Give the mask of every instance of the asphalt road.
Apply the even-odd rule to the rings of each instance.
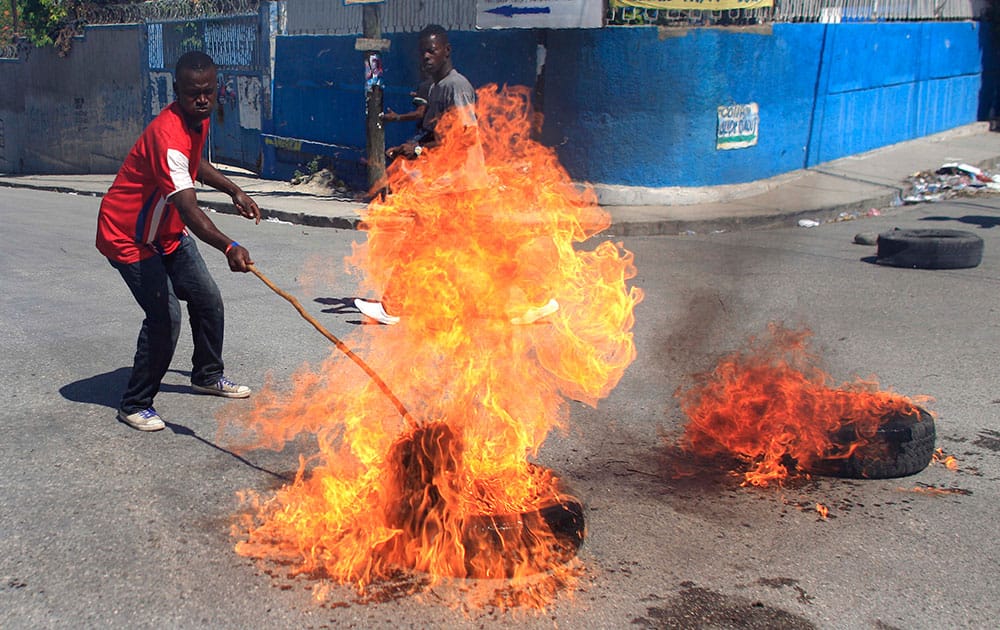
[[[996,520],[1000,471],[1000,388],[996,377],[1000,330],[1000,201],[985,197],[889,210],[879,217],[803,229],[624,239],[635,258],[645,299],[636,309],[637,359],[615,391],[595,409],[573,402],[569,430],[548,439],[538,460],[563,475],[586,505],[588,536],[580,555],[585,570],[580,583],[543,612],[465,609],[449,586],[419,597],[394,595],[364,604],[345,586],[323,607],[311,599],[311,578],[286,578],[235,554],[229,528],[241,489],[274,489],[298,464],[299,442],[281,451],[235,452],[217,437],[217,415],[228,403],[187,390],[191,334],[185,330],[157,405],[169,429],[146,435],[114,421],[115,406],[131,362],[140,313],[118,276],[93,247],[97,198],[2,188],[0,269],[0,628],[396,628],[521,626],[543,628],[994,628],[1000,608],[995,582],[1000,566]],[[957,472],[936,464],[907,479],[858,481],[816,477],[769,489],[742,488],[728,463],[692,460],[673,447],[684,420],[672,393],[693,373],[713,367],[717,356],[739,348],[773,321],[810,328],[827,370],[839,381],[876,374],[883,386],[903,394],[933,396],[927,407],[937,413],[938,446],[959,460]],[[212,215],[223,229],[249,248],[260,269],[301,301],[334,335],[347,336],[359,325],[359,314],[339,302],[357,292],[341,261],[362,233],[273,223],[255,225],[231,215]],[[227,303],[227,373],[250,386],[287,381],[306,362],[317,364],[332,348],[288,305],[251,275],[230,274],[221,255],[201,247]],[[943,271],[898,269],[869,263],[875,248],[853,244],[855,233],[895,227],[952,227],[974,232],[986,240],[984,262],[974,269]],[[813,508],[818,502],[830,508],[825,520]]]

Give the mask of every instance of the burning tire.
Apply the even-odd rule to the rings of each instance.
[[[522,512],[467,514],[460,506],[459,495],[465,494],[456,484],[464,450],[461,441],[446,423],[436,422],[415,428],[400,437],[392,447],[388,459],[392,463],[388,486],[396,500],[387,514],[387,521],[401,533],[389,544],[397,549],[393,554],[401,564],[414,569],[466,578],[505,578],[542,572],[569,561],[576,554],[586,535],[582,504],[568,492],[564,485],[543,468],[529,464],[529,472],[540,488],[529,509]],[[454,562],[428,563],[424,551],[429,547],[455,548],[460,545],[465,552]]]
[[[978,266],[982,259],[984,243],[981,238],[967,231],[940,229],[913,229],[884,232],[877,237],[876,263],[892,266],[927,269],[949,269],[968,268]]]
[[[583,542],[585,534],[583,506],[577,499],[568,494],[560,493],[552,498],[539,509],[518,514],[490,515],[480,515],[466,519],[463,528],[466,557],[466,569],[468,577],[479,577],[475,568],[479,554],[484,554],[488,556],[499,554],[503,558],[504,576],[489,576],[510,578],[520,574],[541,572],[551,568],[553,564],[563,564],[573,559]],[[530,557],[537,549],[544,549],[541,558]]]
[[[888,415],[874,437],[869,439],[858,435],[855,425],[846,425],[833,437],[838,446],[845,448],[853,443],[862,442],[861,446],[848,457],[822,459],[805,467],[809,472],[821,475],[850,478],[869,479],[883,479],[907,476],[919,472],[928,466],[933,457],[936,433],[933,417],[923,409],[916,406],[917,413],[908,415],[898,412]]]

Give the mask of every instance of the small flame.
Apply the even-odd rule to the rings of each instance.
[[[941,448],[936,448],[932,457],[932,461],[944,465],[948,470],[957,471],[959,467],[957,459],[953,456],[944,454],[943,449]]]
[[[768,328],[769,337],[762,340],[751,339],[747,350],[724,356],[712,371],[695,375],[691,387],[678,389],[676,395],[688,420],[682,440],[683,448],[707,457],[723,455],[734,456],[750,464],[742,483],[764,487],[773,482],[780,483],[800,468],[808,470],[810,464],[825,459],[846,458],[870,442],[885,417],[891,413],[909,415],[919,413],[913,401],[900,395],[879,390],[875,378],[832,386],[832,377],[818,367],[818,357],[809,347],[810,330],[792,330],[773,322]],[[834,438],[844,428],[851,429],[852,440],[844,444]]]
[[[967,496],[973,493],[967,489],[955,488],[943,488],[927,484],[921,483],[910,489],[899,488],[900,491],[932,495],[936,496],[953,495]]]
[[[817,503],[815,508],[817,512],[823,520],[827,520],[829,512],[829,509],[821,503]]]
[[[575,186],[550,149],[532,141],[528,89],[485,87],[478,92],[478,128],[463,126],[461,112],[449,111],[438,124],[444,142],[412,161],[396,160],[388,170],[389,196],[371,202],[364,217],[367,241],[356,245],[347,263],[368,293],[383,296],[389,311],[402,317],[398,326],[361,326],[350,343],[410,411],[405,423],[380,390],[335,352],[321,366],[298,371],[287,394],[269,387],[259,395],[245,425],[256,437],[255,445],[280,448],[300,434],[315,436],[319,452],[301,461],[297,478],[270,497],[255,495],[236,550],[242,555],[291,563],[299,573],[319,573],[362,591],[404,567],[434,576],[522,578],[564,562],[566,549],[548,515],[570,505],[553,473],[530,463],[551,430],[564,427],[569,416],[566,397],[593,405],[610,392],[634,358],[633,309],[643,295],[625,282],[636,274],[631,253],[606,240],[593,247],[576,246],[610,225],[592,190]],[[541,323],[514,327],[510,319],[552,299],[559,309]],[[554,591],[535,587],[503,598],[518,605],[543,606]],[[557,583],[570,584],[573,568],[566,564]]]

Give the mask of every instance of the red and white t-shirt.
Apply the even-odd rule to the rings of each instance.
[[[171,196],[182,190],[193,188],[208,128],[208,119],[202,122],[200,134],[189,129],[178,105],[172,102],[149,124],[131,149],[108,192],[102,199],[98,221],[96,244],[99,251],[110,259],[129,265],[155,255],[170,254],[178,247],[180,237],[187,232],[180,214],[170,201]]]

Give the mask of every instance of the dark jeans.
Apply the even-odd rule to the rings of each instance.
[[[120,403],[120,410],[129,414],[151,407],[163,377],[170,365],[179,335],[181,320],[179,300],[186,301],[194,343],[192,383],[199,385],[215,384],[224,372],[222,353],[224,330],[224,308],[221,295],[200,254],[193,238],[184,235],[178,248],[171,255],[151,257],[134,264],[111,263],[120,273],[145,315],[139,334],[130,380]]]

